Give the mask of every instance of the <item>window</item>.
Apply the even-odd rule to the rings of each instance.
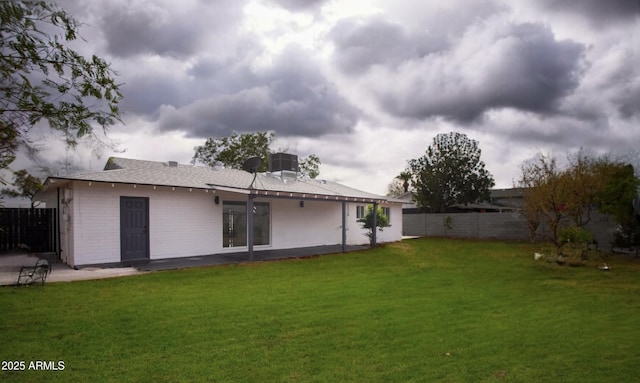
[[[361,206],[356,206],[356,217],[357,219],[364,218],[366,213],[366,210],[365,206],[359,205]],[[388,207],[381,207],[383,215],[384,214],[389,220],[390,218],[390,208]],[[369,209],[372,209],[372,205],[368,205]]]
[[[247,246],[247,238],[248,234],[247,227],[247,203],[238,201],[223,201],[223,247],[242,247]],[[269,203],[263,202],[254,202],[253,211],[253,223],[254,245],[266,245],[270,244],[270,212]]]

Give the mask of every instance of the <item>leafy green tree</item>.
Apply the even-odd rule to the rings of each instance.
[[[244,162],[251,157],[261,157],[262,163],[258,171],[263,172],[268,169],[268,155],[274,152],[269,148],[275,137],[275,133],[271,132],[256,132],[241,134],[233,133],[228,137],[211,137],[207,139],[204,145],[195,147],[195,153],[192,159],[192,163],[201,163],[208,166],[215,166],[219,164],[228,168],[241,169]],[[307,157],[299,160],[300,175],[316,178],[319,174],[320,159],[317,155],[312,154]]]
[[[226,167],[236,169],[242,169],[243,162],[251,157],[258,157],[262,158],[262,163],[259,171],[266,171],[268,166],[267,159],[270,152],[269,147],[275,136],[274,132],[257,132],[242,134],[233,133],[228,137],[211,137],[207,139],[204,145],[195,148],[195,153],[192,159],[192,163],[198,162],[210,166],[221,164]]]
[[[373,245],[374,221],[374,212],[373,205],[368,205],[366,209],[365,213],[363,217],[357,220],[357,222],[361,223],[362,228],[366,230],[365,234],[369,239],[371,245]],[[384,213],[382,207],[378,206],[375,212],[376,221],[375,226],[379,231],[383,231],[384,227],[390,227],[389,218]]]
[[[42,183],[40,179],[31,175],[27,170],[24,169],[14,172],[14,183],[13,181],[14,188],[4,188],[0,190],[0,194],[16,198],[26,198],[31,199],[37,192],[43,188]],[[31,207],[34,207],[34,201],[31,202]]]
[[[592,209],[597,203],[598,195],[603,189],[605,185],[611,177],[612,172],[619,164],[610,160],[605,156],[599,157],[588,153],[581,148],[576,154],[568,156],[569,164],[561,173],[563,190],[563,203],[568,216],[577,227],[581,227],[585,225],[590,221]]]
[[[599,211],[606,214],[610,214],[615,220],[618,225],[614,240],[614,246],[628,248],[636,248],[636,256],[640,247],[640,217],[637,211],[633,208],[634,199],[638,198],[638,188],[640,185],[640,180],[635,177],[633,166],[629,164],[617,163],[618,164],[601,165],[604,169],[606,176],[602,187],[597,194],[596,199]]]
[[[521,177],[517,185],[524,188],[522,213],[527,220],[532,239],[543,237],[551,241],[559,252],[562,242],[559,236],[562,229],[561,224],[567,215],[563,199],[563,193],[562,178],[555,157],[540,155],[537,160],[524,163],[521,167]],[[539,230],[543,221],[546,225],[546,231]]]
[[[407,193],[410,189],[412,177],[412,172],[407,168],[394,178],[388,186],[387,196],[399,196],[404,193]]]
[[[404,193],[408,192],[410,186],[410,182],[412,178],[412,172],[408,170],[404,170],[395,178],[402,182],[403,191]]]
[[[634,225],[637,221],[637,214],[633,207],[633,201],[638,195],[638,188],[640,185],[640,180],[635,177],[633,166],[629,164],[617,163],[603,164],[598,165],[602,169],[599,171],[603,176],[604,181],[601,188],[597,192],[595,199],[598,205],[598,210],[603,213],[612,215],[616,222],[621,225]]]
[[[104,129],[120,120],[118,104],[122,97],[114,78],[115,73],[105,61],[94,55],[88,59],[67,46],[78,38],[79,23],[69,14],[54,4],[42,1],[14,0],[0,2],[0,168],[6,168],[12,163],[19,146],[28,144],[28,134],[31,128],[40,121],[46,121],[51,129],[62,132],[68,145],[74,147],[78,138],[93,134],[93,123]]]
[[[388,186],[387,191],[387,196],[389,196],[393,197],[398,196],[404,193],[404,191],[402,183],[398,178],[394,178]]]
[[[611,160],[605,157],[598,158],[587,154],[581,150],[575,155],[569,157],[569,165],[564,169],[559,167],[554,157],[541,155],[535,160],[522,165],[522,174],[518,185],[525,188],[523,213],[528,220],[532,235],[548,239],[555,245],[557,255],[561,254],[568,237],[564,233],[576,233],[590,221],[592,211],[597,208],[600,212],[612,215],[620,225],[635,225],[637,221],[634,213],[632,204],[637,192],[638,182],[631,165]],[[539,225],[545,223],[545,230]]]
[[[452,132],[447,134],[440,134],[435,137],[432,144],[428,147],[424,156],[409,161],[409,165],[412,175],[412,180],[415,191],[414,196],[420,207],[428,208],[433,212],[443,212],[446,208],[456,204],[466,204],[489,200],[489,189],[495,184],[492,176],[485,168],[484,162],[480,160],[481,152],[477,141],[470,139],[465,135],[457,132]]]
[[[299,161],[299,171],[301,175],[309,178],[314,179],[319,175],[319,167],[321,163],[320,159],[316,154],[311,154]]]

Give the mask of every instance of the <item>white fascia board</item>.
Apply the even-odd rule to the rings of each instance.
[[[209,184],[213,190],[225,191],[235,193],[245,194],[247,195],[251,193],[251,191],[247,189],[234,188],[230,187],[220,186]]]

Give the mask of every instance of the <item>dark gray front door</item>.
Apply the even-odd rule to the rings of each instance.
[[[121,260],[124,261],[149,259],[148,214],[148,198],[140,197],[121,197],[120,201],[121,245]]]

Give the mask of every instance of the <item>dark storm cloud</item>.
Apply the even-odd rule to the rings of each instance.
[[[604,87],[606,92],[612,93],[610,102],[617,107],[617,110],[623,118],[628,119],[636,118],[640,119],[640,69],[638,66],[640,59],[634,51],[637,47],[630,45],[628,51],[621,55],[618,66],[611,74],[608,78]]]
[[[120,106],[122,111],[126,113],[143,114],[153,114],[157,112],[159,106],[164,104],[179,105],[184,104],[184,92],[183,88],[184,84],[180,84],[177,80],[150,75],[150,76],[138,77],[128,81],[119,88],[124,96]]]
[[[640,16],[640,1],[636,0],[539,0],[535,3],[548,10],[568,13],[579,14],[586,18],[593,24],[598,25],[610,23],[613,24],[620,22],[637,21]]]
[[[617,97],[617,101],[619,106],[619,111],[621,115],[625,118],[629,119],[635,117],[640,119],[640,84],[635,84],[635,86],[630,85],[630,86],[624,88]]]
[[[635,52],[636,46],[631,42],[624,42],[610,47],[599,54],[589,56],[590,65],[581,80],[580,87],[563,104],[562,110],[566,114],[585,121],[601,121],[605,118],[612,119],[622,119],[618,122],[624,123],[634,119],[640,119],[640,72],[638,68],[638,58]]]
[[[505,11],[506,7],[492,0],[480,0],[469,2],[458,0],[450,0],[445,4],[416,3],[408,1],[396,3],[399,19],[391,18],[387,15],[370,17],[357,17],[345,19],[337,23],[327,35],[335,45],[333,60],[340,70],[350,75],[354,75],[365,72],[375,65],[395,66],[405,61],[440,52],[447,49],[464,34],[468,27],[479,20],[484,20]]]
[[[106,36],[109,52],[116,56],[125,57],[149,52],[161,55],[187,55],[194,51],[197,45],[196,33],[189,24],[180,24],[167,20],[163,20],[163,15],[154,13],[153,9],[133,9],[125,7],[113,7],[102,16],[102,28]]]
[[[105,36],[109,52],[115,56],[124,57],[150,53],[162,56],[170,56],[179,57],[191,55],[202,50],[204,41],[212,35],[222,39],[224,34],[241,19],[241,1],[221,0],[207,4],[208,7],[190,8],[188,4],[179,4],[173,9],[156,4],[142,3],[136,1],[121,3],[106,3],[101,11],[100,26]]]
[[[198,137],[224,136],[232,132],[245,132],[274,130],[278,136],[303,136],[316,137],[331,133],[346,133],[351,132],[358,119],[359,112],[347,102],[327,80],[312,61],[305,57],[306,53],[296,48],[290,48],[277,58],[269,68],[258,71],[252,77],[246,78],[243,88],[200,99],[181,108],[171,106],[163,107],[160,112],[159,126],[163,130],[185,130],[189,136]]]
[[[546,118],[530,118],[526,117],[510,122],[514,124],[503,128],[501,136],[504,142],[517,147],[526,146],[532,147],[545,146],[559,153],[565,152],[583,147],[598,151],[609,151],[613,148],[623,151],[634,146],[628,137],[622,136],[615,132],[611,119],[604,115],[600,118],[587,121],[564,116],[557,116]]]
[[[336,49],[334,56],[335,63],[344,72],[348,74],[357,74],[366,71],[374,65],[396,65],[408,59],[419,57],[444,49],[447,45],[445,38],[437,38],[427,33],[410,35],[402,26],[382,20],[371,20],[349,19],[341,22],[333,28],[329,36],[334,42]]]
[[[198,97],[207,97],[212,94],[232,94],[246,89],[247,84],[255,84],[258,80],[255,73],[251,70],[251,67],[244,62],[242,58],[236,58],[235,60],[222,62],[218,60],[206,59],[199,61],[185,73],[193,79],[189,87],[191,92],[198,95]],[[262,51],[254,53],[254,57],[259,57]]]
[[[160,107],[164,104],[179,108],[189,104],[201,98],[209,98],[215,94],[232,94],[245,89],[247,85],[256,83],[255,75],[247,63],[250,58],[257,57],[263,53],[263,48],[259,47],[255,41],[250,39],[242,39],[229,44],[225,52],[232,58],[217,58],[206,56],[201,58],[195,57],[190,58],[189,65],[183,65],[181,61],[170,58],[160,58],[150,59],[146,56],[119,60],[116,70],[120,71],[124,66],[121,90],[124,97],[121,103],[122,112],[140,115],[147,114],[147,118],[156,117]],[[139,66],[145,69],[140,71]]]
[[[557,41],[549,29],[537,24],[517,24],[479,30],[469,29],[464,40],[447,52],[433,56],[409,61],[400,67],[391,85],[378,88],[378,95],[382,107],[393,115],[421,119],[439,116],[467,123],[481,117],[485,111],[497,108],[511,108],[545,114],[554,112],[558,101],[577,86],[583,46],[570,41]]]
[[[327,0],[271,0],[271,2],[289,10],[294,11],[303,11],[314,10],[322,6]]]

